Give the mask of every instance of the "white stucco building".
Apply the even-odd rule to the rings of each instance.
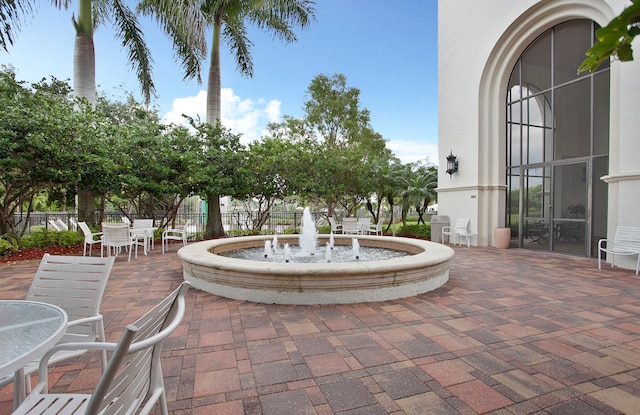
[[[618,225],[640,226],[640,41],[635,41],[636,61],[606,64],[594,73],[577,74],[577,69],[591,44],[596,28],[605,25],[631,3],[624,0],[517,0],[445,0],[438,3],[439,166],[447,166],[446,156],[452,153],[460,164],[458,172],[450,175],[440,167],[438,193],[439,213],[453,220],[470,217],[470,227],[478,234],[474,243],[480,246],[494,246],[493,229],[506,226],[512,229],[511,246],[595,257],[598,237],[612,237]]]

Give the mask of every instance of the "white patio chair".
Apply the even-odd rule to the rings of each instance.
[[[102,229],[103,235],[102,237],[101,256],[103,256],[103,249],[107,249],[107,256],[111,256],[112,251],[116,257],[123,247],[127,249],[129,254],[128,257],[128,261],[130,261],[134,244],[136,248],[135,255],[137,259],[137,250],[138,244],[136,244],[130,233],[129,225],[124,224],[102,223]]]
[[[84,238],[84,243],[83,256],[86,256],[86,249],[88,244],[90,252],[89,254],[91,257],[92,246],[93,244],[102,243],[101,237],[103,234],[102,232],[92,233],[88,225],[84,222],[78,222],[78,226],[80,227],[85,239]],[[100,237],[96,240],[95,237]]]
[[[359,228],[359,234],[363,235],[369,233],[369,230],[371,226],[371,218],[367,217],[365,218],[358,218],[357,221]]]
[[[19,415],[80,414],[98,414],[105,415],[128,414],[150,414],[156,403],[160,403],[160,412],[164,415],[168,415],[168,409],[161,365],[161,351],[164,340],[180,325],[185,311],[184,296],[190,285],[184,281],[178,288],[161,302],[133,323],[126,327],[118,343],[97,342],[90,345],[92,350],[112,350],[113,354],[106,369],[92,394],[80,394],[74,393],[56,394],[48,393],[48,360],[51,354],[66,349],[80,348],[87,345],[76,343],[60,344],[45,354],[39,367],[39,381],[33,391],[14,413]]]
[[[342,233],[345,234],[356,234],[356,235],[360,233],[360,226],[357,221],[357,218],[344,218],[342,222]]]
[[[144,252],[146,256],[148,248],[154,248],[153,231],[153,219],[134,219],[133,223],[130,230],[135,243],[144,245]]]
[[[185,224],[182,228],[169,228],[164,230],[162,234],[162,253],[164,254],[166,249],[168,251],[168,242],[171,240],[182,241],[183,246],[186,246],[188,241],[188,233],[191,229],[191,220],[187,220]]]
[[[100,312],[100,306],[107,282],[113,266],[115,258],[99,258],[75,256],[58,256],[45,253],[37,270],[27,295],[26,300],[42,302],[58,306],[68,314],[67,330],[59,343],[73,342],[77,344],[86,344],[105,340],[103,317]],[[86,352],[86,348],[78,348],[74,350],[56,353],[49,358],[49,365],[81,355]],[[30,389],[29,376],[38,370],[38,360],[23,368],[26,378],[27,391]],[[0,386],[13,382],[13,375],[0,380]],[[107,365],[106,351],[101,354],[101,360],[103,371]]]
[[[382,235],[383,231],[384,217],[380,217],[380,218],[376,224],[371,224],[369,229],[368,232],[369,234]]]
[[[462,245],[462,238],[465,238],[468,248],[470,245],[470,239],[476,235],[468,230],[468,226],[470,221],[469,218],[462,218],[458,219],[453,227],[449,226],[443,226],[442,231],[442,242],[444,243],[445,239],[445,235],[450,237],[450,241],[455,245],[458,244]]]
[[[640,271],[640,227],[618,226],[613,240],[604,239],[600,239],[598,243],[598,268],[601,269],[602,253],[605,253],[611,256],[611,267],[615,266],[615,256],[637,256],[635,275],[638,275]]]
[[[337,223],[333,217],[328,217],[329,222],[331,226],[331,232],[336,234],[341,233],[342,233],[342,224]]]

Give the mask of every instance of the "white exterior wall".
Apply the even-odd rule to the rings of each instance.
[[[439,213],[450,217],[452,222],[461,217],[470,217],[470,227],[478,233],[476,244],[482,246],[493,246],[493,228],[504,225],[506,180],[505,175],[505,101],[508,79],[515,63],[523,51],[535,38],[554,25],[574,18],[588,18],[604,26],[629,3],[624,0],[550,0],[546,1],[524,0],[439,0],[438,21],[439,139],[439,178],[438,197]],[[611,68],[610,169],[605,181],[609,184],[608,235],[612,237],[618,225],[640,226],[640,216],[637,212],[640,202],[640,117],[637,110],[640,103],[640,57],[635,62],[613,63]],[[460,163],[459,172],[450,177],[446,172],[446,157],[452,151]],[[640,40],[633,43],[637,54],[640,49]]]

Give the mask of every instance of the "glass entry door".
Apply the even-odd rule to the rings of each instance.
[[[587,216],[588,196],[587,192],[588,170],[586,161],[581,163],[554,166],[553,171],[553,193],[552,214],[553,236],[551,247],[552,251],[581,255],[586,255],[587,251]]]
[[[580,255],[588,255],[589,243],[588,208],[590,175],[587,162],[575,163],[524,169],[523,173],[522,230],[521,246],[532,249],[538,249]]]

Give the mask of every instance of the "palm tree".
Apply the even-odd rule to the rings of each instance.
[[[311,0],[201,0],[201,10],[207,20],[213,27],[212,41],[210,57],[211,61],[208,74],[206,122],[214,125],[221,119],[221,75],[220,60],[221,42],[226,41],[235,57],[237,68],[242,74],[248,77],[253,77],[253,61],[250,53],[252,44],[247,35],[247,29],[246,22],[270,33],[275,37],[289,43],[297,40],[293,28],[299,26],[305,29],[314,18],[315,11]],[[207,195],[208,209],[208,221],[204,237],[210,238],[224,235],[220,211],[220,195],[211,192]]]
[[[142,29],[136,15],[123,0],[78,0],[78,15],[72,20],[76,31],[74,51],[74,90],[77,97],[86,99],[92,106],[96,103],[94,29],[105,22],[112,22],[117,28],[117,35],[128,52],[129,62],[137,75],[146,106],[156,90],[152,78],[152,62],[149,50],[144,39]],[[158,22],[173,41],[174,50],[181,59],[185,70],[185,78],[197,76],[200,70],[200,63],[206,53],[205,28],[198,4],[189,0],[142,0],[138,6],[140,10],[156,16]],[[7,43],[13,44],[13,34],[19,27],[21,14],[32,13],[33,5],[37,4],[35,0],[0,1],[0,46],[7,48]],[[93,223],[95,219],[94,197],[92,192],[81,188],[78,192],[78,220]],[[67,9],[73,1],[70,0],[51,0],[54,7]]]
[[[423,217],[428,208],[429,202],[437,197],[435,190],[437,186],[437,167],[433,165],[425,165],[418,163],[408,166],[407,172],[404,183],[404,189],[402,192],[402,211],[403,223],[406,223],[406,216],[410,207],[415,207],[418,217],[418,223],[426,224]]]

